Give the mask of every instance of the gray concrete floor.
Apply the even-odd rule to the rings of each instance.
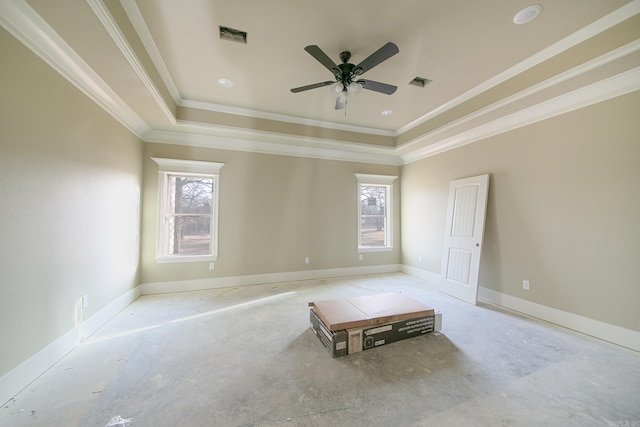
[[[468,305],[438,292],[417,277],[398,274],[285,283],[141,297],[0,409],[0,426],[105,426],[113,416],[130,417],[132,426],[413,426],[640,426],[640,354],[488,304]],[[443,332],[425,335],[333,360],[310,329],[307,302],[394,291],[400,291],[443,312]]]

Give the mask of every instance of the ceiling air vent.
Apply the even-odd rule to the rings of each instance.
[[[409,84],[412,85],[419,87],[424,87],[428,84],[432,82],[433,81],[425,78],[417,77],[416,77],[411,81],[410,80]]]
[[[219,34],[221,39],[240,43],[247,44],[247,34],[246,32],[223,26],[219,26]]]

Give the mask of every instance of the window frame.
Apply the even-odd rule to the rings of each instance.
[[[212,262],[218,259],[218,233],[219,211],[219,186],[220,170],[225,163],[172,159],[152,157],[153,161],[158,164],[158,207],[157,214],[156,263],[199,262]],[[167,198],[169,176],[183,176],[212,178],[212,188],[210,236],[210,254],[202,255],[169,254],[167,250],[167,243],[169,238],[167,234],[168,209],[169,203]]]
[[[399,177],[395,176],[385,175],[363,174],[357,173],[355,175],[357,182],[357,244],[358,252],[378,252],[391,251],[394,249],[393,238],[393,229],[394,207],[393,193],[394,181]],[[386,245],[382,246],[366,246],[362,244],[362,203],[361,198],[363,186],[376,186],[385,188],[385,209],[384,228]]]

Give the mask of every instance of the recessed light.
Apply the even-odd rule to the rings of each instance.
[[[383,116],[389,116],[393,114],[393,112],[394,111],[386,109],[388,110],[383,110],[380,114]]]
[[[533,20],[540,14],[542,10],[542,6],[538,4],[534,4],[536,5],[531,5],[521,10],[514,16],[513,21],[516,24],[524,24],[529,22]]]
[[[220,85],[223,87],[229,88],[233,86],[234,85],[233,81],[224,78],[220,78],[218,81],[219,85]]]

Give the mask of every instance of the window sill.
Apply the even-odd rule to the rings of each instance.
[[[385,246],[383,247],[358,247],[358,252],[362,253],[369,252],[389,252],[394,250],[394,247]]]
[[[193,262],[212,262],[217,260],[217,257],[210,255],[202,255],[198,256],[156,256],[156,263],[172,263]]]

